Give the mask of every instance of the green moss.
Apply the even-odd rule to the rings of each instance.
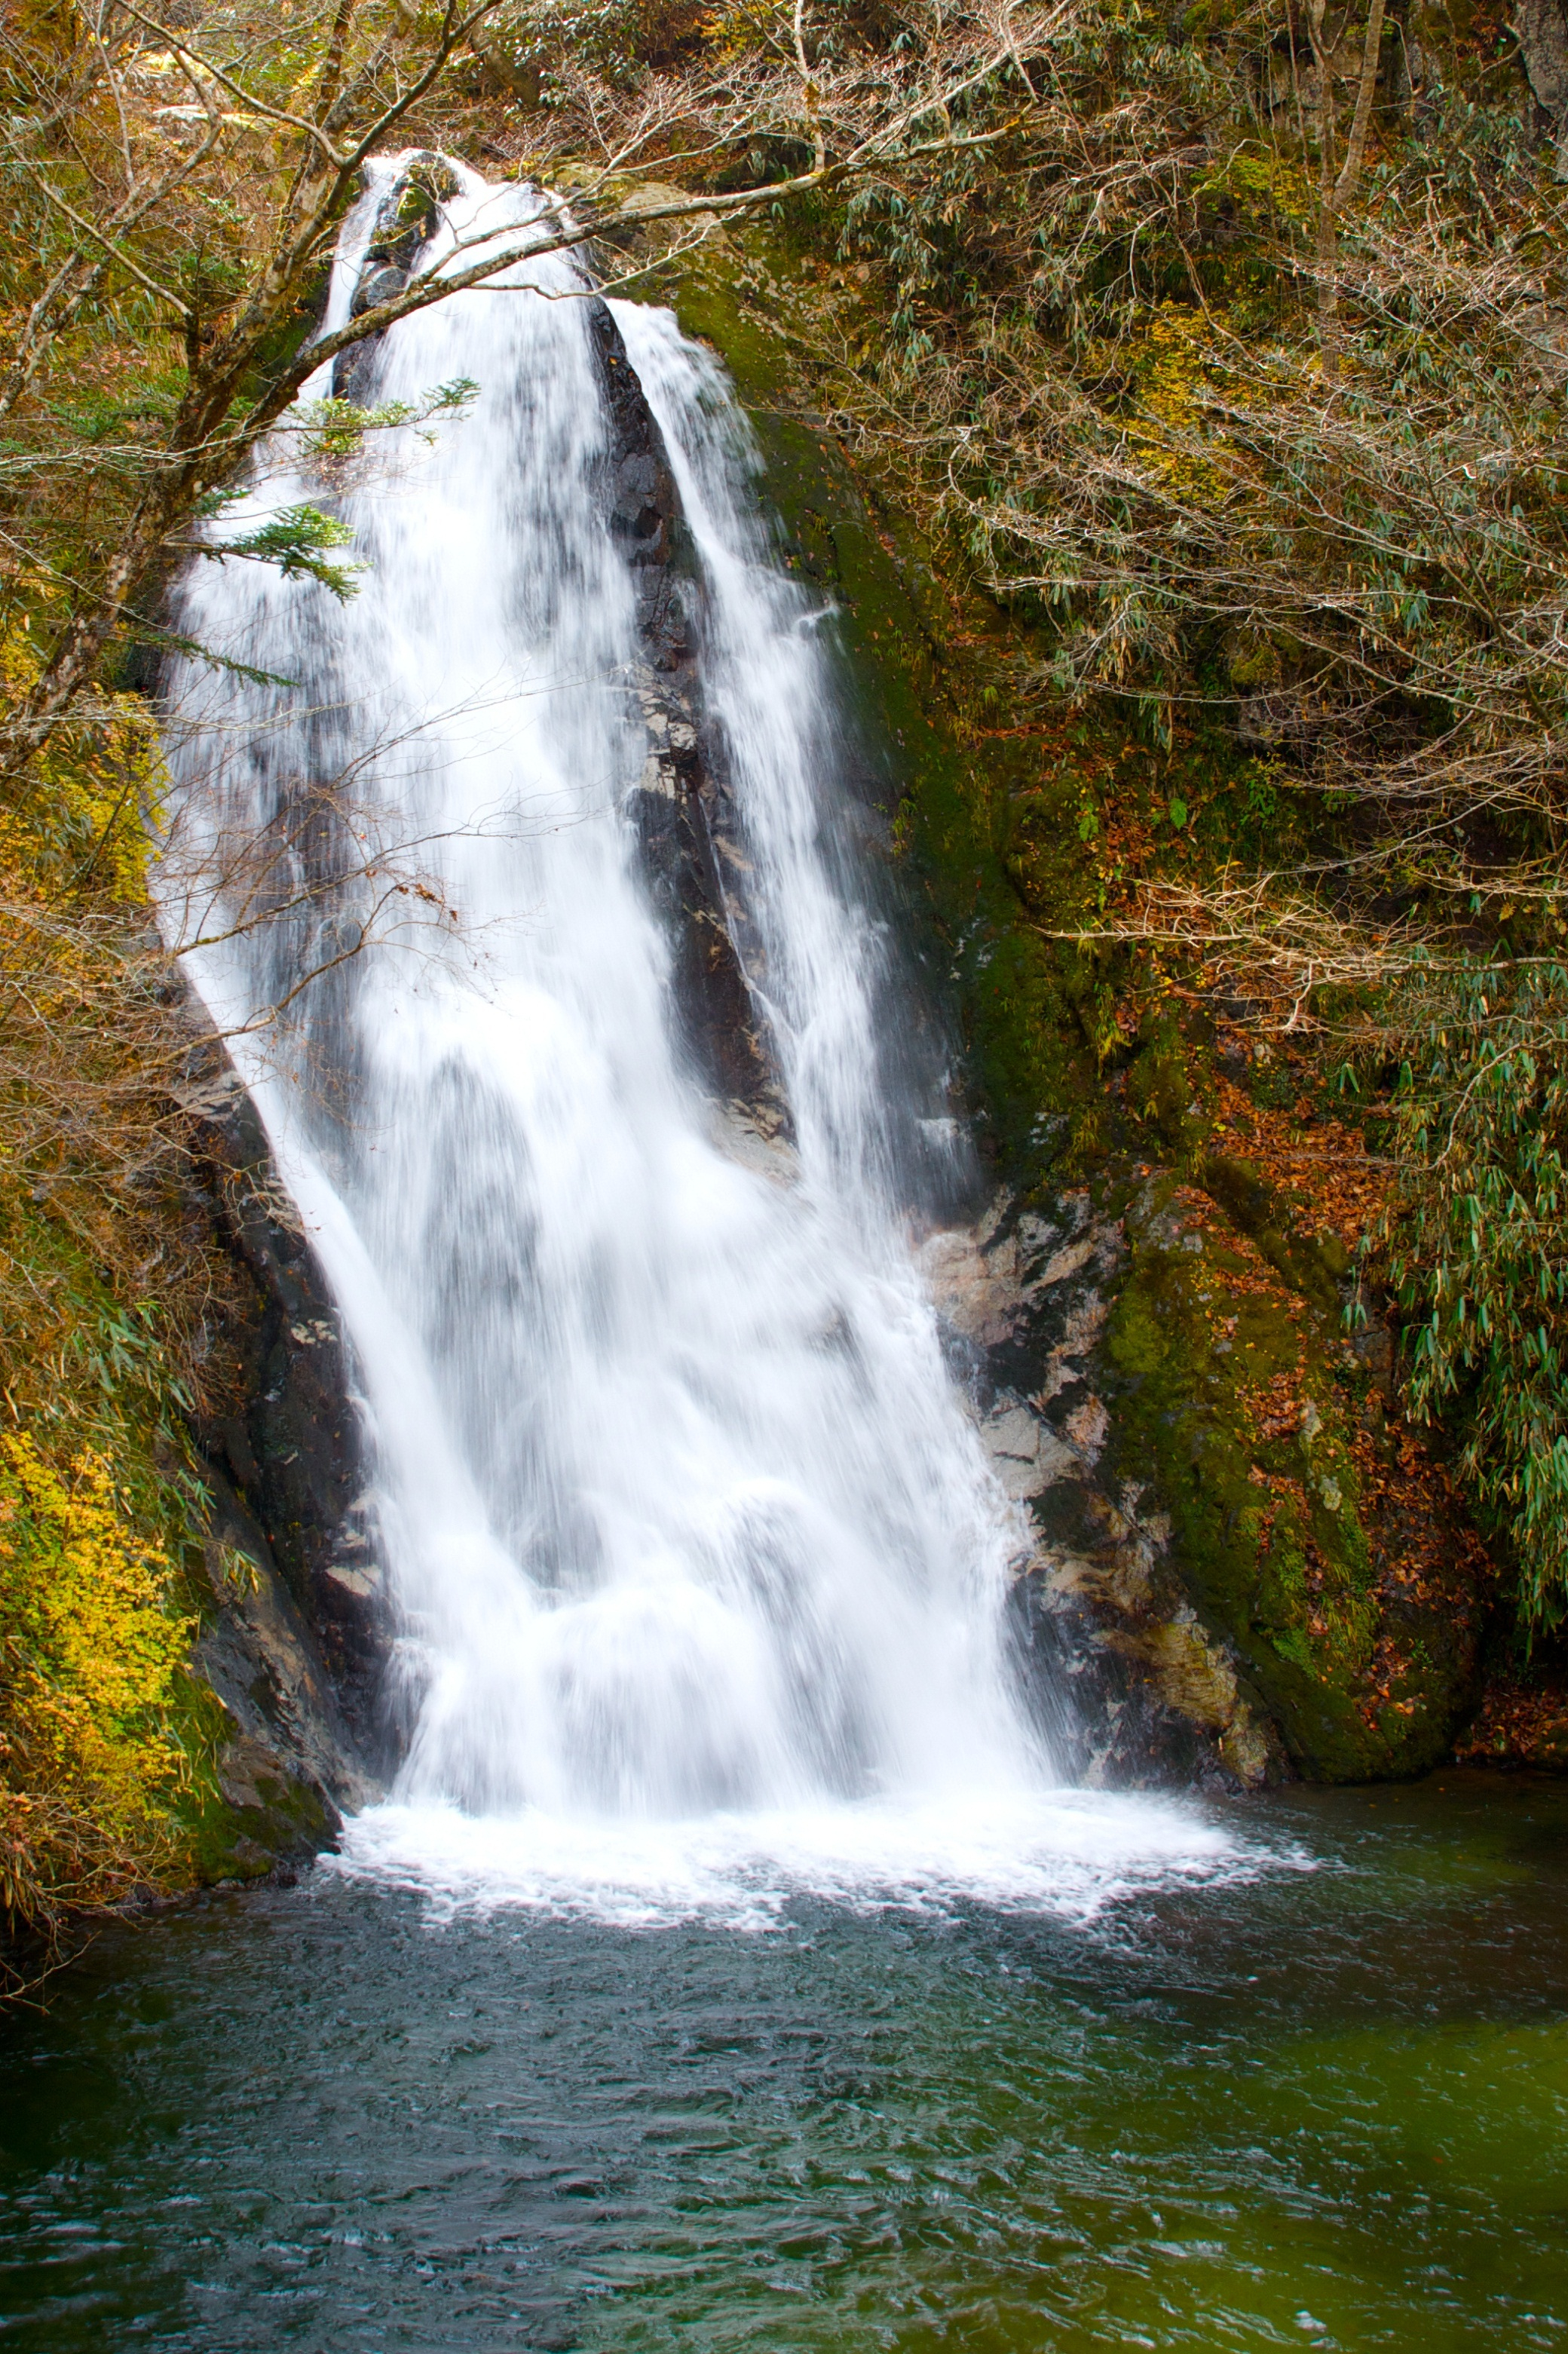
[[[1300,1292],[1270,1283],[1233,1227],[1172,1214],[1172,1183],[1150,1188],[1129,1214],[1132,1262],[1107,1332],[1107,1359],[1119,1379],[1108,1465],[1112,1477],[1156,1484],[1171,1516],[1175,1548],[1194,1602],[1235,1645],[1247,1676],[1276,1717],[1297,1766],[1314,1779],[1346,1782],[1422,1771],[1445,1752],[1464,1662],[1412,1647],[1385,1704],[1377,1704],[1374,1658],[1380,1623],[1344,1395],[1338,1384],[1334,1324]]]
[[[1139,1027],[1138,1050],[1128,1070],[1126,1093],[1128,1106],[1145,1124],[1152,1128],[1175,1157],[1185,1161],[1200,1150],[1209,1129],[1204,1097],[1209,1091],[1200,1072],[1199,1058],[1192,1055],[1173,1012],[1162,1006],[1145,1014]]]
[[[1202,1180],[1205,1189],[1288,1285],[1331,1317],[1339,1310],[1338,1282],[1349,1272],[1350,1256],[1341,1240],[1332,1234],[1308,1238],[1287,1226],[1274,1193],[1252,1164],[1236,1157],[1210,1155],[1202,1164]]]
[[[262,1879],[282,1864],[306,1861],[332,1844],[335,1826],[319,1794],[297,1782],[259,1774],[254,1780],[255,1803],[233,1804],[219,1797],[210,1798],[186,1819],[185,1826],[196,1880],[204,1884]]]

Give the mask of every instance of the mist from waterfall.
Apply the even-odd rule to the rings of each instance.
[[[700,574],[702,685],[740,828],[752,996],[789,1107],[786,1130],[768,1135],[715,1099],[683,1045],[673,986],[673,940],[650,891],[629,809],[649,755],[633,582],[599,495],[608,427],[578,260],[554,253],[401,321],[377,347],[369,399],[411,404],[460,376],[479,387],[466,416],[375,431],[359,455],[309,460],[282,434],[225,527],[308,502],[336,507],[366,568],[351,600],[244,561],[194,562],[178,596],[183,634],[240,669],[183,657],[167,683],[173,815],[161,896],[170,937],[214,939],[186,960],[250,1087],[344,1316],[364,1401],[370,1522],[397,1631],[395,1674],[410,1738],[392,1794],[348,1829],[350,1864],[467,1901],[580,1904],[647,1919],[711,1903],[745,1911],[761,1887],[976,1889],[1031,1902],[1078,1901],[1144,1869],[1209,1868],[1226,1842],[1178,1810],[1060,1794],[1007,1651],[1005,1595],[1030,1533],[992,1478],[912,1256],[913,1222],[964,1143],[891,1047],[911,1026],[846,811],[827,617],[771,555],[757,457],[719,366],[665,312],[618,302],[612,313],[668,448]],[[482,234],[516,236],[540,199],[464,173],[424,269]],[[344,320],[391,158],[344,228],[327,318]]]

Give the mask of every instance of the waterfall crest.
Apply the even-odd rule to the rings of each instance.
[[[351,602],[245,563],[196,562],[181,588],[180,630],[245,671],[184,658],[168,684],[175,811],[162,901],[202,992],[232,1044],[342,1309],[363,1389],[371,1523],[395,1618],[409,1742],[391,1802],[351,1826],[350,1852],[369,1867],[459,1889],[604,1887],[716,1885],[741,1852],[833,1854],[816,1876],[1016,1879],[1046,1804],[1071,1817],[1015,1692],[1003,1635],[1006,1585],[1028,1532],[991,1476],[913,1263],[907,1210],[962,1146],[878,1043],[898,1033],[884,936],[836,822],[838,740],[820,614],[769,557],[747,430],[718,367],[663,312],[616,302],[610,361],[634,369],[679,495],[684,608],[702,708],[687,728],[650,665],[644,590],[605,492],[611,440],[602,317],[573,258],[552,254],[400,322],[355,368],[356,399],[409,403],[461,376],[480,387],[461,421],[377,430],[364,455],[304,463],[280,441],[257,477],[250,510],[335,504],[368,570]],[[646,808],[680,798],[659,759],[683,728],[703,737],[724,823],[709,832],[718,905],[774,1078],[775,1110],[723,1094],[683,1021],[677,928],[648,868]],[[424,269],[461,239],[518,232],[538,198],[461,172]],[[392,159],[344,230],[328,323],[344,317]],[[649,1864],[651,1826],[680,1826],[681,1863]]]

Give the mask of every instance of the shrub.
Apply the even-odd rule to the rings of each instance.
[[[66,1910],[116,1902],[142,1883],[162,1884],[181,1875],[182,1847],[170,1811],[188,1776],[186,1756],[171,1723],[171,1704],[195,1627],[177,1604],[175,1573],[167,1554],[137,1529],[104,1456],[85,1448],[63,1469],[51,1463],[26,1431],[0,1437],[0,1921],[15,1946],[30,1936],[47,1951],[57,1944]],[[16,1961],[1,1967],[0,1988],[17,1984],[22,1967]]]
[[[1528,1631],[1557,1626],[1568,1612],[1568,970],[1551,964],[1477,971],[1451,995],[1420,1059],[1406,1063],[1395,1105],[1404,1176],[1393,1213],[1392,1269],[1401,1301],[1409,1315],[1408,1408],[1423,1421],[1457,1407],[1462,1430],[1461,1469],[1484,1511],[1505,1531],[1518,1561],[1520,1613]]]

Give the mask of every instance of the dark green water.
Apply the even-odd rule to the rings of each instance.
[[[1568,2346],[1568,1790],[1454,1774],[1406,1792],[1296,1793],[1245,1813],[1248,1827],[1298,1839],[1325,1868],[1139,1901],[1084,1929],[971,1908],[938,1917],[800,1906],[772,1935],[693,1927],[635,1932],[518,1917],[438,1929],[413,1901],[317,1875],[297,1892],[216,1898],[150,1926],[108,1934],[46,2018],[10,2022],[0,2056],[0,2347],[39,2354],[148,2346],[207,2349],[1533,2349]]]

